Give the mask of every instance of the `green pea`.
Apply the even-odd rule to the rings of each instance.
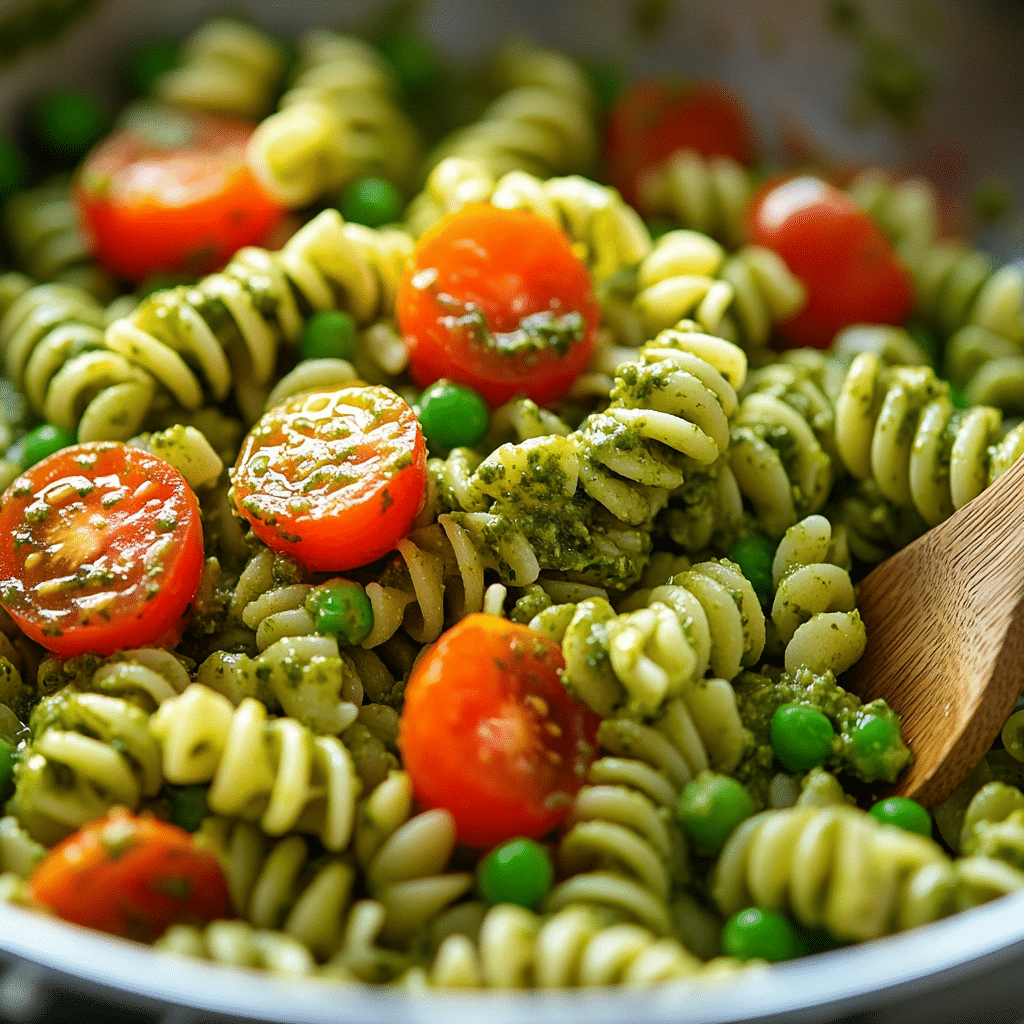
[[[420,33],[400,29],[389,34],[379,45],[379,49],[391,67],[402,91],[407,97],[415,97],[436,88],[441,76],[442,62],[437,48]]]
[[[785,961],[804,955],[805,948],[795,927],[784,915],[775,911],[756,908],[748,908],[733,915],[725,924],[722,934],[722,950],[726,955],[742,961],[758,959],[773,963]]]
[[[206,815],[208,785],[189,785],[185,786],[167,786],[170,806],[170,819],[172,823],[190,832],[195,832],[200,826]]]
[[[24,186],[26,178],[26,172],[24,160],[20,151],[13,143],[4,138],[0,137],[0,202],[5,201]]]
[[[477,870],[477,888],[482,899],[490,904],[509,903],[532,909],[539,905],[550,889],[553,881],[553,867],[547,851],[541,844],[526,838],[514,838],[491,850],[481,861]]]
[[[169,40],[151,40],[135,48],[126,61],[124,72],[126,84],[130,92],[135,95],[145,95],[151,92],[157,79],[177,65],[179,57],[179,48],[177,43]]]
[[[760,601],[764,605],[771,601],[774,589],[772,568],[775,556],[776,546],[770,539],[758,532],[748,534],[736,542],[729,551],[728,557],[738,565],[742,573],[751,584]]]
[[[4,739],[0,739],[0,799],[6,800],[13,791],[13,771],[18,758],[16,745],[11,743]]]
[[[834,729],[828,718],[816,708],[793,704],[787,704],[778,708],[772,717],[770,725],[770,739],[773,752],[780,762],[792,771],[805,771],[823,764],[831,750],[834,737]]]
[[[950,383],[949,388],[949,394],[950,400],[955,408],[960,409],[967,409],[972,406],[966,395],[966,389],[961,385]]]
[[[45,423],[31,431],[24,437],[22,452],[22,466],[26,469],[61,450],[77,442],[76,433],[50,423]]]
[[[315,313],[306,323],[301,341],[300,350],[303,359],[337,358],[350,360],[354,356],[356,345],[356,326],[354,320],[347,312],[340,310],[332,310]]]
[[[56,156],[74,159],[81,157],[100,140],[106,129],[106,118],[99,104],[85,92],[72,90],[52,92],[37,103],[35,125],[38,136],[43,145]]]
[[[928,811],[919,803],[906,797],[894,796],[876,802],[868,812],[880,822],[894,825],[906,831],[929,837],[932,835],[932,819]]]
[[[584,67],[598,100],[599,107],[603,110],[608,110],[625,89],[629,78],[625,65],[621,60],[586,61]]]
[[[447,449],[459,447],[471,447],[481,440],[489,426],[489,408],[482,396],[472,388],[446,380],[439,380],[423,391],[418,402],[418,415],[425,437],[431,444]]]
[[[672,221],[665,219],[653,219],[647,222],[647,227],[653,241],[657,241],[660,237],[677,228],[678,225]]]
[[[699,853],[714,854],[721,850],[729,836],[739,823],[754,813],[753,801],[743,786],[736,779],[705,770],[689,783],[680,794],[677,810],[677,816],[689,838],[693,841]]]
[[[849,753],[850,760],[857,773],[866,781],[884,780],[893,781],[898,768],[902,763],[901,754],[903,749],[898,726],[892,718],[868,714],[862,718],[850,732]]]
[[[371,176],[358,179],[350,184],[342,191],[337,204],[338,208],[345,220],[375,228],[397,221],[402,211],[403,202],[401,193],[393,183],[384,178]]]
[[[342,578],[336,578],[310,590],[305,601],[305,607],[314,620],[316,633],[335,636],[343,643],[352,646],[360,644],[372,632],[374,621],[373,610],[369,597],[358,583]]]

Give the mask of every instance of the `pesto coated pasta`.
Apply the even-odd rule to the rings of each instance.
[[[301,36],[290,69],[285,44],[250,24],[223,17],[199,26],[146,100],[258,120],[246,157],[259,186],[289,214],[271,241],[242,248],[206,277],[129,291],[94,262],[63,182],[24,189],[6,204],[7,236],[19,270],[0,275],[0,517],[27,502],[9,537],[22,576],[0,564],[0,768],[11,760],[0,834],[0,899],[42,910],[37,867],[121,813],[171,824],[223,880],[226,915],[181,914],[158,930],[157,949],[237,967],[405,990],[563,988],[731,980],[749,962],[789,958],[735,940],[742,915],[772,913],[798,956],[808,941],[861,942],[927,923],[1024,888],[1024,799],[1016,728],[920,831],[884,819],[876,803],[910,761],[894,710],[844,691],[842,680],[872,640],[857,610],[857,584],[870,567],[971,501],[1024,454],[1024,427],[1003,417],[1024,411],[1022,274],[941,235],[931,186],[865,171],[842,193],[880,233],[914,300],[901,322],[845,322],[822,348],[788,348],[786,329],[821,297],[778,250],[750,242],[749,216],[765,171],[685,146],[640,172],[635,209],[608,183],[597,77],[577,59],[524,42],[503,45],[476,74],[433,83],[464,123],[449,133],[422,115],[388,32],[374,41],[324,28]],[[123,501],[142,523],[151,480],[98,494],[89,452],[141,451],[166,463],[194,502],[200,533],[183,613],[149,638],[144,604],[158,595],[166,547],[189,547],[176,518],[154,504],[143,554],[150,591],[133,619],[107,594],[121,566],[101,540]],[[560,232],[596,310],[592,329],[555,284],[534,309],[535,282],[512,266],[534,223]],[[523,388],[488,405],[478,355],[498,351],[506,376],[564,359],[586,336],[585,367],[548,401]],[[483,237],[465,238],[425,269],[413,261],[441,224],[469,209],[524,217],[496,267]],[[80,622],[25,630],[25,607],[40,596],[72,604],[93,584]],[[114,621],[124,645],[66,655],[61,637],[96,620]],[[339,211],[342,188],[369,183],[399,205]],[[439,380],[420,379],[431,331],[449,347]],[[437,303],[428,332],[408,314],[409,294]],[[62,457],[75,460],[56,486],[33,475]],[[486,843],[464,827],[467,818],[508,833]],[[415,756],[416,729],[429,727],[427,770]],[[480,632],[468,654],[454,645],[470,628]],[[52,561],[65,567],[40,582],[31,573]],[[274,499],[245,503],[242,484]],[[316,417],[340,393],[345,409]],[[307,558],[311,536],[329,554]]]

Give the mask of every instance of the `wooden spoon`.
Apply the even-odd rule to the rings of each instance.
[[[1024,685],[1024,462],[1022,458],[970,503],[872,571],[859,586],[858,606],[868,631],[866,655],[842,678],[842,685],[867,701],[881,696],[900,716],[903,736],[916,758],[893,790],[932,808],[946,798],[977,764],[1000,731]]]

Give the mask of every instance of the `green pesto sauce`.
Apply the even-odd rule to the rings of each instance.
[[[880,699],[864,705],[859,698],[839,687],[831,671],[819,676],[804,667],[793,673],[785,672],[770,675],[747,671],[740,674],[733,682],[740,716],[748,735],[746,748],[736,774],[761,803],[765,802],[769,781],[781,768],[774,758],[770,741],[770,721],[779,706],[792,703],[812,707],[820,711],[830,720],[836,733],[830,754],[823,766],[830,771],[847,774],[866,782],[881,781],[892,783],[913,758],[909,750],[900,740],[886,755],[884,771],[880,779],[866,768],[852,744],[852,731],[868,717],[880,717],[898,723],[894,712]]]
[[[586,322],[578,311],[569,311],[559,316],[549,310],[543,310],[523,317],[514,331],[491,333],[483,310],[474,304],[459,302],[440,292],[436,298],[440,306],[453,308],[453,315],[444,318],[447,328],[466,331],[474,346],[508,358],[524,359],[528,362],[535,362],[539,356],[552,352],[561,357],[567,354],[572,347],[584,339],[586,332]]]

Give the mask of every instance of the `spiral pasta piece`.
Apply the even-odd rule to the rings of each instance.
[[[376,934],[392,944],[405,945],[428,922],[435,919],[470,889],[473,883],[472,873],[445,870],[455,849],[456,838],[454,820],[448,811],[439,809],[413,814],[413,792],[411,780],[404,771],[395,770],[359,803],[352,849],[356,861],[365,872],[369,890],[382,914]]]
[[[514,169],[498,176],[480,159],[450,156],[437,163],[429,174],[423,190],[411,203],[406,215],[406,223],[412,234],[421,234],[446,214],[454,212],[473,202],[488,202],[499,208],[528,210],[546,218],[561,227],[573,242],[596,282],[605,281],[621,270],[634,267],[647,255],[652,245],[648,229],[635,210],[626,204],[615,190],[577,175],[548,177]]]
[[[836,445],[845,468],[857,479],[873,479],[882,497],[899,507],[914,507],[927,525],[936,525],[973,498],[1019,457],[1024,447],[1024,437],[1019,426],[1000,438],[1002,418],[998,409],[982,406],[956,411],[948,395],[947,386],[926,367],[884,367],[877,358],[865,352],[853,360],[836,401]]]
[[[479,161],[495,179],[512,170],[523,170],[542,178],[591,170],[597,149],[596,100],[584,70],[568,56],[520,41],[508,44],[497,53],[492,68],[499,95],[472,124],[458,130],[444,140],[428,155],[427,166],[431,168],[447,157],[464,157]]]
[[[266,834],[277,837],[293,830],[316,835],[330,852],[345,849],[351,837],[359,785],[350,754],[337,736],[315,735],[293,718],[268,719],[266,708],[259,701],[246,697],[236,709],[225,696],[195,682],[179,696],[162,704],[150,721],[150,732],[158,740],[164,779],[176,785],[209,782],[208,806],[214,813],[257,821]]]
[[[57,282],[81,288],[102,302],[110,301],[117,293],[117,287],[111,276],[94,261],[92,247],[81,229],[69,179],[55,178],[33,188],[18,192],[7,202],[4,212],[4,227],[17,265],[37,283]]]
[[[81,693],[68,689],[42,699],[30,717],[31,739],[17,767],[11,811],[32,838],[48,847],[119,804],[136,810],[144,798],[155,796],[162,786],[159,746],[148,729],[149,714],[128,700],[100,693]]]
[[[489,909],[475,938],[458,933],[448,936],[441,944],[427,972],[428,984],[441,988],[483,987],[494,989],[551,988],[617,984],[643,986],[731,969],[728,965],[706,966],[673,937],[660,935],[640,925],[620,921],[588,906],[570,906],[552,914],[541,915],[515,905],[501,904]]]
[[[279,110],[260,123],[247,147],[247,160],[254,174],[270,195],[291,209],[303,208],[341,189],[346,184],[362,176],[378,173],[405,189],[419,162],[419,141],[415,130],[396,102],[394,83],[386,64],[371,46],[354,37],[319,28],[300,39],[298,68],[291,87],[281,98]]]
[[[745,237],[744,216],[755,187],[752,173],[734,160],[726,156],[704,157],[692,150],[682,148],[649,173],[640,186],[644,208],[652,213],[671,218],[680,227],[694,230],[718,240],[731,249],[737,248]]]
[[[564,683],[593,710],[605,717],[620,706],[640,715],[654,715],[668,699],[678,696],[697,707],[706,704],[712,718],[721,712],[729,715],[734,726],[723,739],[730,752],[723,762],[739,760],[735,747],[739,720],[728,683],[743,667],[757,663],[765,643],[764,616],[753,588],[733,562],[712,560],[697,564],[643,595],[643,606],[616,614],[607,601],[596,598],[544,610],[530,624],[561,644],[566,664]],[[703,679],[709,670],[717,678],[709,683]]]
[[[792,673],[805,666],[818,676],[830,670],[836,676],[852,666],[863,654],[867,642],[865,626],[856,610],[856,596],[848,570],[828,559],[833,546],[832,525],[823,515],[813,515],[802,520],[787,530],[776,552],[773,567],[775,593],[771,616],[781,641],[785,644],[785,669]]]
[[[561,879],[549,895],[544,908],[555,912],[578,903],[622,915],[661,936],[675,933],[674,900],[689,875],[686,846],[676,818],[679,795],[685,785],[710,766],[730,770],[737,764],[743,745],[743,732],[729,684],[718,678],[687,689],[682,696],[670,699],[651,722],[641,722],[621,714],[603,720],[597,735],[602,754],[592,765],[586,782],[575,798],[556,852]]]
[[[337,211],[329,208],[307,223],[277,253],[253,247],[239,250],[222,272],[209,275],[196,284],[153,293],[126,316],[108,325],[96,352],[88,352],[59,366],[55,355],[33,377],[29,385],[53,402],[67,389],[56,386],[67,377],[77,381],[89,359],[115,364],[138,392],[128,404],[120,390],[102,380],[94,404],[103,404],[107,419],[86,415],[79,425],[74,415],[78,407],[65,398],[66,419],[78,427],[81,440],[125,439],[136,434],[157,393],[185,412],[200,410],[207,403],[221,403],[232,391],[245,419],[252,423],[259,417],[271,390],[281,342],[294,346],[300,338],[306,312],[343,308],[361,325],[392,315],[397,281],[413,240],[396,229],[375,230],[344,223]],[[19,351],[30,346],[21,341]]]
[[[208,815],[197,834],[199,843],[216,854],[224,870],[233,908],[238,916],[257,929],[283,932],[306,948],[322,963],[337,950],[355,876],[354,866],[339,856],[314,856],[306,839],[294,834],[272,843],[253,823]]]
[[[521,586],[533,582],[544,568],[570,572],[578,582],[625,587],[637,581],[650,550],[649,530],[654,517],[665,507],[670,491],[682,487],[689,473],[714,464],[729,446],[729,417],[737,407],[736,389],[746,377],[746,356],[736,345],[682,326],[662,333],[619,369],[607,409],[589,416],[575,433],[534,437],[515,445],[504,444],[480,463],[457,451],[443,470],[432,473],[443,504],[452,509],[450,520],[478,536],[481,548],[494,552],[501,581]]]
[[[806,300],[806,289],[776,254],[762,247],[749,245],[730,255],[714,240],[695,231],[677,230],[664,234],[638,268],[638,292],[632,303],[644,333],[649,337],[689,316],[708,332],[726,337],[752,352],[768,344],[774,324],[790,319]]]
[[[70,431],[78,429],[82,439],[111,434],[123,439],[137,433],[155,391],[152,377],[121,354],[110,350],[104,343],[104,308],[86,291],[68,284],[44,284],[28,289],[11,304],[0,323],[0,341],[7,375],[25,396],[31,410],[45,420]]]
[[[620,365],[608,408],[588,417],[573,436],[580,450],[579,475],[582,489],[618,519],[636,526],[645,522],[664,505],[668,492],[683,485],[688,468],[712,465],[729,446],[729,419],[737,409],[736,389],[744,383],[747,359],[740,348],[722,339],[693,330],[685,321],[679,328],[664,331],[641,349],[634,360]]]
[[[822,446],[804,410],[773,394],[754,391],[743,398],[732,426],[728,460],[740,490],[753,506],[755,521],[768,536],[779,536],[802,517],[820,510],[828,499],[833,479],[832,460]]]
[[[952,862],[933,840],[875,821],[870,815],[844,804],[821,808],[803,807],[763,812],[743,822],[728,839],[714,870],[711,893],[721,912],[730,914],[749,906],[788,911],[806,927],[822,927],[841,940],[865,940],[932,921],[960,909],[1024,887],[1024,872],[1010,869],[987,871],[982,858],[963,858]]]
[[[235,18],[221,17],[206,21],[184,41],[177,66],[159,76],[152,87],[154,96],[167,103],[191,108],[214,114],[224,114],[257,121],[266,116],[273,107],[285,66],[285,51],[275,40],[252,25]]]

